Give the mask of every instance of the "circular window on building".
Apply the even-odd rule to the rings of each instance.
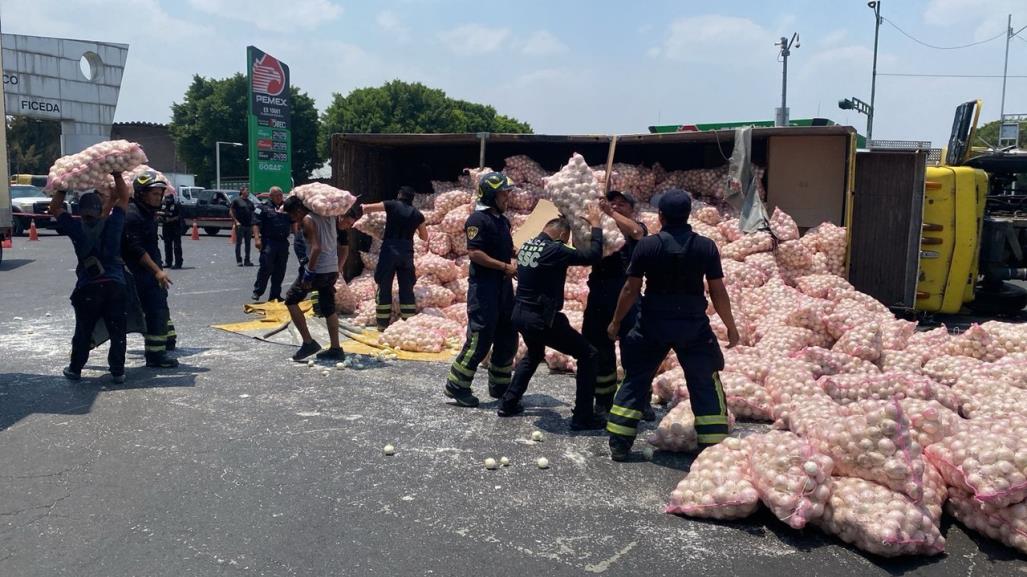
[[[96,80],[100,73],[103,64],[99,56],[95,53],[91,51],[87,51],[81,56],[79,64],[81,73],[86,79],[91,81]]]

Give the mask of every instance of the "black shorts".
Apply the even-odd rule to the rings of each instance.
[[[338,276],[338,272],[315,274],[308,288],[302,287],[302,274],[288,290],[284,301],[285,305],[296,305],[305,299],[311,291],[318,290],[318,311],[323,316],[327,317],[335,313],[335,286]]]

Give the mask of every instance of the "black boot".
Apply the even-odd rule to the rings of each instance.
[[[633,441],[627,438],[617,435],[610,435],[609,444],[612,461],[623,462],[628,460],[630,454]]]
[[[179,363],[176,359],[169,357],[165,354],[161,354],[147,357],[145,366],[149,368],[175,368],[179,366]]]
[[[446,397],[454,399],[458,406],[473,408],[479,406],[479,399],[472,394],[471,390],[456,386],[449,382],[447,382],[445,386],[444,393]]]
[[[573,431],[600,430],[605,429],[606,425],[606,420],[598,415],[589,415],[589,416],[582,418],[575,416],[572,417],[570,423],[570,429]]]

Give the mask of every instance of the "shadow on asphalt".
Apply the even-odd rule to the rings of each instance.
[[[36,261],[33,259],[4,259],[0,265],[0,271],[11,271],[29,264],[30,264]]]
[[[107,374],[97,378],[85,376],[81,381],[72,382],[59,375],[45,375],[21,373],[0,373],[0,432],[33,414],[49,414],[82,415],[88,414],[101,391],[181,387],[194,387],[197,375],[210,370],[183,364],[176,368],[156,370],[140,367],[127,368],[126,373],[126,383],[119,385],[113,384]],[[87,365],[87,369],[107,371],[106,365]]]

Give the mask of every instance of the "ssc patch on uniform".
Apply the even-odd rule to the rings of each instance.
[[[474,240],[477,236],[479,231],[478,227],[474,226],[469,226],[466,230],[468,240]]]

